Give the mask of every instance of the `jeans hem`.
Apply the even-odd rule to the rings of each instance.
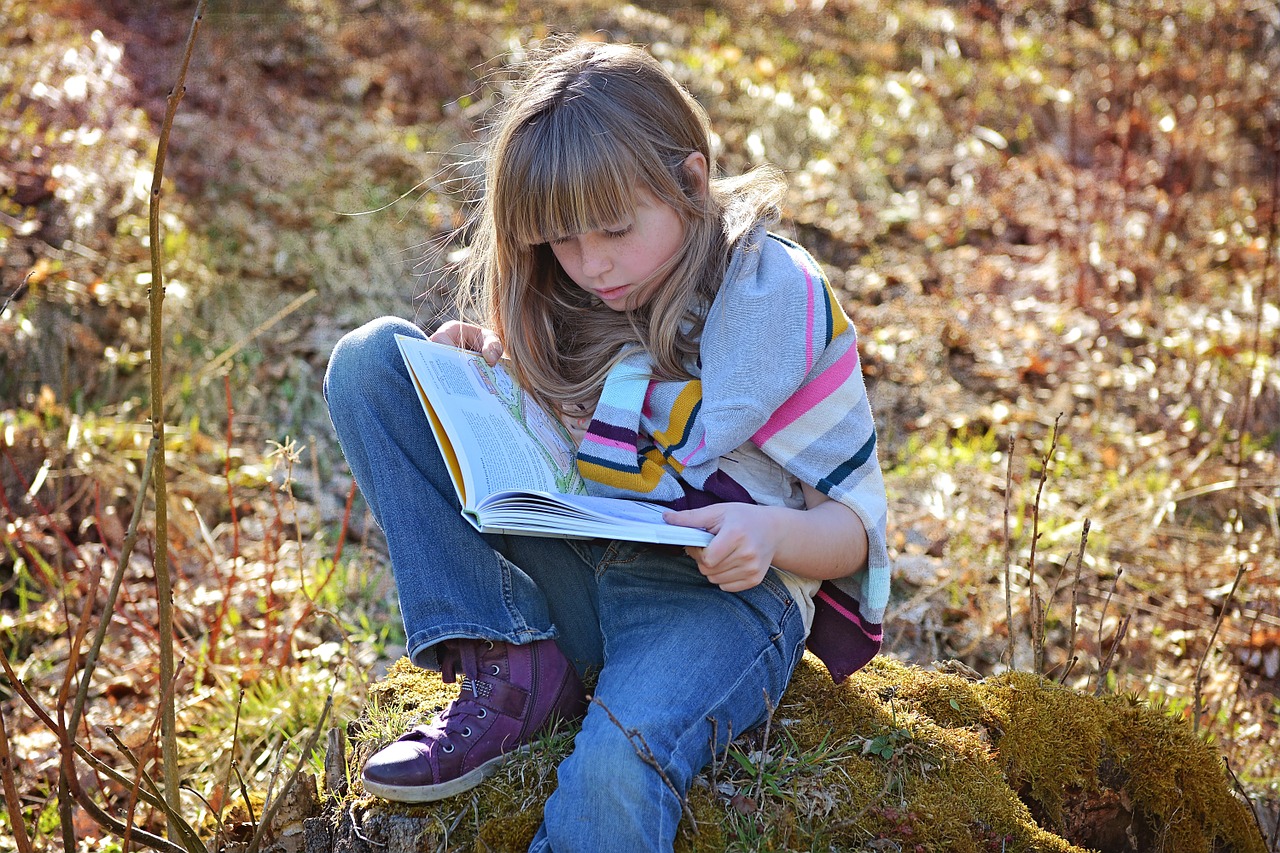
[[[518,645],[522,645],[545,639],[555,639],[559,633],[553,628],[542,632],[531,628],[513,631],[507,634],[478,625],[440,626],[428,633],[423,632],[411,638],[407,646],[407,655],[412,663],[421,668],[439,671],[439,665],[433,648],[442,641],[461,638],[500,641]]]

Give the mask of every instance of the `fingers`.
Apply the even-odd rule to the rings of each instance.
[[[430,340],[478,353],[491,365],[495,365],[502,356],[504,349],[500,339],[492,330],[474,324],[457,321],[450,321],[443,324],[429,336]]]
[[[752,588],[761,582],[769,567],[768,562],[744,555],[735,550],[718,558],[714,556],[715,542],[708,546],[686,546],[685,551],[697,564],[699,570],[707,580],[727,592],[739,592]]]

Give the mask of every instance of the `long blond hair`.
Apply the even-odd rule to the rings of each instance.
[[[551,50],[530,63],[530,70],[505,104],[488,143],[485,191],[471,225],[471,248],[463,267],[464,292],[479,301],[483,317],[499,334],[523,384],[549,409],[594,405],[609,369],[625,354],[640,346],[648,351],[659,378],[689,378],[687,366],[696,359],[703,316],[721,283],[731,248],[755,221],[777,215],[782,183],[775,169],[759,169],[735,179],[712,179],[705,187],[684,166],[694,151],[706,158],[708,176],[715,175],[707,113],[658,61],[637,46],[577,42]],[[593,231],[632,219],[638,188],[675,210],[684,226],[684,243],[658,273],[663,283],[641,309],[615,312],[575,285],[561,269],[548,244],[549,239]]]

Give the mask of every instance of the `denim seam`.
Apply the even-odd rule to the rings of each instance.
[[[624,558],[610,557],[616,547],[617,543],[612,543],[606,551],[604,556],[597,565],[595,571],[595,575],[597,579],[603,576],[606,571],[610,568],[628,565],[635,562],[641,557],[641,553],[637,550],[633,550],[630,555]]]
[[[503,602],[510,617],[513,626],[519,633],[523,634],[530,631],[530,627],[522,612],[521,614],[515,604],[515,598],[512,583],[512,570],[515,565],[498,551],[493,552],[501,567],[500,573],[501,577]]]

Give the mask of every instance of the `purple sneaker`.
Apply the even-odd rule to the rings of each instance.
[[[585,714],[586,698],[582,682],[553,639],[522,645],[467,639],[456,639],[440,642],[438,649],[443,681],[451,683],[462,673],[461,695],[428,725],[419,725],[369,758],[361,774],[366,792],[394,801],[416,803],[440,800],[473,788],[497,770],[509,754],[527,745],[554,718],[574,720]]]

